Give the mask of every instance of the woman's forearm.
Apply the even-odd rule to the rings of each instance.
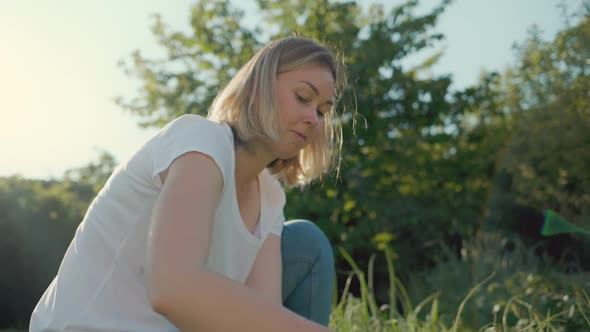
[[[269,332],[273,331],[296,332],[306,331],[313,332],[328,332],[332,330],[302,317],[258,294],[251,289],[219,274],[204,269],[196,270],[183,274],[179,280],[169,280],[172,284],[158,297],[154,297],[152,303],[155,310],[164,316],[183,331],[242,331]]]

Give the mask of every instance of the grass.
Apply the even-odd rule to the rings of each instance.
[[[590,331],[590,297],[576,276],[560,274],[563,283],[572,286],[574,290],[572,298],[562,294],[564,287],[548,287],[544,284],[553,284],[550,277],[533,279],[536,290],[528,286],[524,292],[515,286],[523,275],[520,271],[511,270],[512,276],[507,273],[511,266],[502,268],[488,262],[487,266],[497,267],[499,273],[493,271],[469,289],[455,308],[440,305],[449,301],[443,298],[440,289],[425,297],[414,307],[408,291],[396,275],[391,250],[386,248],[385,253],[389,276],[388,303],[378,306],[372,280],[375,256],[368,261],[367,277],[346,251],[340,248],[340,253],[350,265],[352,270],[346,282],[340,299],[335,299],[335,304],[330,317],[330,327],[340,332],[372,331],[395,332],[399,331],[418,332],[433,332],[437,331],[464,332],[478,331],[489,332],[529,331]],[[478,305],[470,302],[485,302],[485,298],[492,298],[495,302],[487,312],[490,320],[473,327],[473,319],[465,319],[477,310]],[[448,271],[442,270],[430,271],[439,274],[462,272],[473,268],[476,263],[481,266],[482,256],[480,251],[478,259],[461,265],[457,262],[450,262],[451,267]],[[360,296],[353,296],[349,290],[354,278],[360,284]],[[453,285],[453,294],[460,287],[469,288],[460,280]],[[525,280],[531,281],[531,274],[525,274]],[[537,297],[545,301],[536,301]],[[581,276],[587,280],[589,276]],[[466,310],[469,305],[469,315]],[[453,317],[448,320],[443,317]]]

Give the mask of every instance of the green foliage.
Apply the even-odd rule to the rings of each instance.
[[[566,274],[542,262],[535,256],[523,255],[523,248],[515,248],[513,252],[498,254],[496,235],[489,235],[482,246],[476,246],[459,261],[452,255],[430,272],[415,275],[407,290],[393,271],[389,276],[389,298],[387,303],[377,309],[375,299],[375,291],[371,286],[371,278],[366,279],[365,275],[346,251],[341,248],[341,253],[350,265],[352,271],[345,285],[341,299],[334,304],[329,325],[338,331],[417,331],[581,331],[589,328],[590,305],[588,276]],[[359,299],[348,292],[354,275],[363,290]],[[390,272],[395,270],[390,259],[391,251],[386,248],[385,255]],[[367,270],[370,277],[374,262],[372,258]],[[397,302],[402,304],[401,310],[397,310]],[[412,306],[417,300],[421,301],[418,305]]]
[[[100,191],[112,173],[117,164],[117,162],[113,155],[103,150],[98,157],[98,160],[89,162],[87,165],[77,168],[69,169],[64,174],[64,179],[66,182],[92,186],[95,195]],[[92,197],[86,197],[89,201]]]
[[[63,180],[42,181],[25,179],[18,177],[0,178],[0,233],[2,237],[0,244],[0,264],[3,272],[0,278],[0,328],[10,326],[27,327],[34,306],[57,273],[58,267],[78,225],[82,220],[91,201],[112,171],[116,160],[106,152],[100,155],[97,161],[91,162],[86,166],[66,171]]]
[[[17,177],[0,178],[0,233],[2,237],[0,244],[0,264],[3,272],[0,278],[0,327],[13,326],[17,323],[27,327],[32,309],[57,272],[57,268],[78,224],[82,219],[89,202],[88,198],[92,193],[92,187],[69,182],[28,180]]]
[[[590,89],[590,19],[589,10],[578,25],[561,31],[551,43],[540,39],[538,30],[533,30],[528,40],[517,49],[519,53],[519,62],[517,67],[507,72],[506,77],[507,83],[508,104],[515,116],[513,133],[510,146],[510,154],[505,165],[512,176],[512,189],[516,196],[518,203],[542,211],[547,208],[552,208],[573,222],[590,224],[590,196],[587,191],[590,186],[590,174],[587,170],[587,166],[590,162],[590,150],[586,148],[590,142],[590,103],[587,95]]]
[[[489,228],[500,228],[510,233],[518,233],[529,245],[542,239],[540,233],[543,221],[543,211],[552,209],[573,223],[584,228],[590,228],[590,204],[588,190],[590,183],[590,173],[586,170],[590,160],[590,155],[586,147],[590,141],[590,106],[587,101],[590,88],[590,64],[586,61],[590,56],[590,6],[586,6],[577,16],[577,24],[560,31],[552,42],[540,39],[538,30],[533,29],[528,39],[516,48],[518,59],[517,63],[503,74],[498,85],[495,89],[501,100],[498,108],[510,116],[507,125],[509,135],[504,144],[490,201],[487,218]],[[581,235],[551,237],[548,243],[554,257],[558,257],[568,250],[572,251],[571,259],[583,261],[583,269],[589,269],[590,242]]]
[[[487,285],[473,297],[472,304],[466,307],[463,317],[464,324],[471,327],[481,326],[493,321],[499,324],[504,320],[511,325],[528,323],[547,314],[555,315],[552,320],[567,331],[583,330],[587,325],[583,316],[590,312],[590,303],[585,302],[583,292],[590,293],[589,273],[567,273],[572,267],[555,265],[544,252],[542,246],[528,250],[518,239],[509,239],[498,234],[488,234],[466,245],[459,258],[444,248],[436,266],[426,272],[415,273],[408,285],[408,291],[413,301],[417,300],[436,292],[440,293],[439,303],[440,319],[448,324],[454,317],[454,310],[463,300],[466,285],[472,285],[493,273],[495,275]]]
[[[260,30],[249,30],[238,23],[245,13],[232,7],[228,0],[217,1],[199,1],[192,8],[190,14],[191,31],[189,35],[178,32],[171,32],[159,15],[155,15],[152,31],[159,44],[167,51],[167,58],[162,60],[147,59],[137,50],[132,57],[132,67],[123,61],[121,65],[129,73],[143,82],[138,97],[129,100],[119,97],[115,99],[116,103],[140,118],[140,125],[160,127],[180,115],[190,113],[205,115],[218,91],[254,53],[261,43],[254,37],[260,34]]]

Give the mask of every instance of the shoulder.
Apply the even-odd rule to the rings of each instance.
[[[233,174],[233,139],[230,127],[226,124],[221,124],[210,120],[198,115],[189,114],[178,117],[165,126],[157,135],[152,156],[153,164],[153,175],[158,174],[167,169],[175,159],[189,152],[198,152],[211,158],[217,165],[221,172],[224,179]]]
[[[177,118],[164,127],[159,134],[160,143],[166,150],[185,149],[187,148],[206,153],[214,151],[219,151],[215,154],[221,154],[228,155],[227,157],[233,156],[233,137],[229,125],[215,122],[201,116],[192,114],[187,114]]]
[[[165,135],[172,132],[182,132],[197,135],[208,134],[216,136],[230,138],[231,131],[227,125],[218,123],[196,114],[185,114],[173,120],[161,130],[161,135]]]

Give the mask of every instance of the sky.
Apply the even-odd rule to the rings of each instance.
[[[189,26],[190,7],[194,0],[113,0],[91,1],[67,0],[0,1],[0,176],[18,175],[27,178],[61,178],[65,170],[82,166],[97,159],[101,151],[108,151],[119,161],[124,161],[150,137],[155,133],[158,129],[141,129],[137,125],[139,119],[127,113],[113,102],[113,97],[120,96],[128,99],[136,96],[139,82],[127,76],[117,64],[121,60],[129,59],[131,53],[136,50],[149,57],[156,57],[163,54],[150,31],[152,14],[159,13],[165,23],[175,30],[186,30]],[[444,47],[446,53],[432,71],[434,75],[449,74],[453,76],[454,88],[461,88],[476,83],[481,71],[501,70],[515,61],[512,44],[524,41],[531,26],[536,23],[546,39],[550,39],[564,26],[557,4],[563,1],[571,8],[576,8],[583,0],[455,0],[442,15],[435,29],[447,37],[438,47]],[[254,0],[235,1],[246,13],[245,24],[253,24],[257,19]],[[365,7],[375,2],[389,6],[403,3],[397,0],[356,1]],[[420,10],[430,9],[441,1],[421,0]]]

